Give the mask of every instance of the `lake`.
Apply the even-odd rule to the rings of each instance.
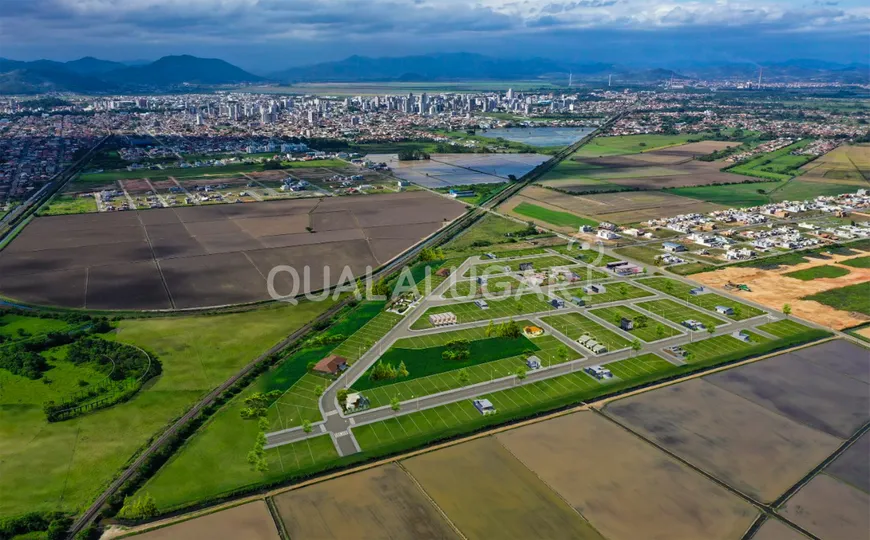
[[[477,131],[478,135],[488,138],[502,138],[506,140],[540,147],[557,146],[567,146],[573,143],[592,132],[595,128],[581,127],[512,127],[492,129],[487,131]]]

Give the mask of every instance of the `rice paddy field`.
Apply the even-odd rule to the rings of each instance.
[[[545,312],[553,309],[545,297],[534,294],[526,294],[518,297],[512,296],[508,298],[488,300],[489,309],[481,309],[473,302],[460,303],[433,307],[429,308],[412,323],[411,330],[433,328],[428,316],[433,314],[451,312],[456,315],[459,324],[510,317],[519,317],[530,313]]]
[[[583,335],[588,335],[607,347],[609,352],[625,349],[630,346],[630,342],[618,334],[608,329],[579,313],[573,312],[567,314],[544,317],[541,320],[575,341]]]
[[[687,320],[696,320],[702,322],[705,326],[714,328],[727,323],[724,321],[699,310],[688,307],[673,300],[667,299],[648,301],[635,304],[636,306],[670,321],[679,324]]]
[[[590,313],[619,327],[619,321],[624,318],[635,321],[634,327],[630,330],[625,330],[644,342],[651,342],[675,336],[681,334],[682,332],[670,326],[661,323],[651,318],[647,317],[647,323],[642,326],[638,324],[638,317],[644,315],[628,306],[611,306],[613,307],[600,308],[591,310]]]
[[[735,313],[726,317],[735,320],[744,320],[764,314],[762,310],[714,293],[708,293],[697,295],[689,294],[694,287],[683,282],[660,277],[643,278],[639,281],[645,285],[695,305],[714,312],[717,306],[731,307]]]

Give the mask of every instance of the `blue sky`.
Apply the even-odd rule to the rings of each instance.
[[[479,0],[205,0],[0,0],[0,56],[26,60],[41,58],[68,60],[87,55],[114,60],[153,59],[166,54],[188,54],[222,58],[249,69],[261,71],[342,58],[352,54],[387,56],[436,52],[467,51],[502,56],[544,57],[581,62],[606,62],[665,66],[691,62],[770,62],[802,57],[844,62],[867,62],[870,55],[870,3],[853,0],[692,0],[651,1],[647,0]]]

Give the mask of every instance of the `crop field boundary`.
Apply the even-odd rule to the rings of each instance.
[[[575,413],[603,407],[611,402],[745,365],[747,365],[773,357],[815,346],[842,338],[835,335],[762,354],[758,356],[721,365],[700,367],[697,371],[660,381],[648,383],[611,394],[524,419],[509,421],[501,426],[487,427],[477,432],[447,440],[425,447],[377,458],[372,461],[316,476],[296,483],[271,488],[266,486],[251,494],[232,497],[222,500],[218,497],[213,499],[214,504],[197,508],[188,506],[170,512],[168,517],[162,516],[156,520],[127,528],[110,531],[105,538],[119,538],[154,530],[250,502],[264,499],[348,475],[453,446],[517,428],[530,425]]]

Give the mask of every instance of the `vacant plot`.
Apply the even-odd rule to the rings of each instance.
[[[867,283],[870,278],[870,270],[856,267],[848,275],[834,279],[821,278],[805,281],[783,277],[781,271],[753,268],[730,267],[714,271],[694,274],[692,279],[713,287],[723,287],[729,282],[747,284],[752,290],[748,292],[740,292],[741,296],[775,310],[780,310],[785,303],[789,304],[794,315],[834,329],[841,329],[859,325],[870,320],[867,313],[859,312],[863,302],[868,294]],[[790,270],[802,270],[815,265],[822,265],[832,262],[831,260],[814,260],[788,269]]]
[[[783,274],[784,276],[805,281],[810,281],[815,279],[826,278],[832,279],[844,276],[850,273],[848,269],[839,266],[827,265],[815,266],[804,270],[800,270]]]
[[[172,540],[186,538],[206,538],[218,540],[233,540],[241,538],[253,540],[279,540],[280,536],[265,501],[261,500],[227,509],[135,536],[136,540]]]
[[[414,477],[426,492],[468,539],[526,539],[531,538],[598,539],[602,537],[557,495],[494,439],[485,438],[404,460],[403,465]]]
[[[545,296],[534,294],[526,294],[518,297],[512,296],[507,298],[488,300],[488,309],[482,309],[473,302],[469,302],[445,305],[429,308],[411,325],[411,329],[424,329],[433,327],[428,317],[433,314],[451,312],[457,315],[458,324],[509,317],[516,317],[532,313],[545,312],[553,309]]]
[[[624,380],[629,380],[646,377],[657,374],[661,374],[674,368],[675,365],[652,353],[645,354],[614,362],[607,363],[606,366],[612,372],[614,376]]]
[[[689,363],[695,363],[704,362],[713,358],[732,355],[746,351],[752,347],[769,340],[764,337],[749,331],[743,331],[749,338],[748,343],[737,339],[728,334],[718,336],[689,343],[682,346],[686,351],[690,353],[684,360]]]
[[[808,326],[801,324],[789,319],[784,319],[779,321],[763,324],[758,326],[758,329],[767,333],[781,338],[795,335],[811,330]]]
[[[602,326],[588,318],[578,313],[572,312],[567,314],[544,317],[541,320],[569,337],[573,340],[578,340],[582,335],[587,335],[593,337],[597,341],[607,347],[610,352],[614,351],[624,349],[630,346],[630,342],[626,339],[614,332]]]
[[[839,288],[831,289],[805,297],[806,300],[812,300],[844,311],[861,313],[866,316],[870,316],[870,280],[860,283]]]
[[[463,277],[480,276],[488,276],[492,274],[497,274],[520,271],[521,265],[531,264],[532,269],[538,271],[546,270],[555,267],[577,266],[569,260],[559,255],[548,254],[540,256],[530,256],[510,259],[505,261],[488,262],[471,266],[465,273]]]
[[[0,290],[4,295],[28,302],[78,308],[117,309],[163,309],[192,308],[270,300],[266,277],[277,267],[292,268],[297,273],[277,272],[273,289],[280,295],[313,291],[335,284],[346,267],[355,275],[361,275],[367,266],[377,267],[463,213],[464,205],[424,192],[405,192],[375,197],[314,199],[237,205],[223,205],[36,218],[0,255]]]
[[[807,362],[797,355],[784,354],[766,360],[708,376],[703,379],[708,382],[801,424],[846,440],[870,418],[870,385],[833,371],[813,362]],[[856,349],[853,354],[862,354],[860,348],[852,345]]]
[[[568,212],[563,212],[552,210],[536,205],[525,202],[523,202],[513,208],[513,212],[529,218],[559,227],[565,227],[578,228],[584,225],[593,226],[597,226],[597,222],[593,220],[580,217]]]
[[[535,186],[531,186],[522,190],[520,194],[512,198],[506,205],[519,204],[523,202],[550,207],[555,210],[567,212],[599,222],[603,221],[619,224],[634,223],[645,220],[695,212],[700,213],[707,213],[723,207],[664,192],[643,191],[639,192],[608,193],[588,195],[571,195]]]
[[[520,287],[520,284],[514,276],[504,275],[487,278],[485,285],[476,283],[476,280],[469,280],[457,281],[450,285],[448,289],[441,294],[445,298],[454,298],[463,299],[472,298],[483,295],[484,293],[493,294],[504,294],[509,293]]]
[[[680,324],[688,320],[696,320],[702,323],[707,327],[716,327],[727,323],[715,317],[672,300],[666,299],[644,302],[636,304],[636,306],[675,323]]]
[[[625,330],[642,341],[649,342],[656,341],[677,335],[682,333],[676,329],[652,319],[629,307],[625,306],[611,306],[613,307],[599,308],[591,311],[592,314],[616,326],[620,326],[623,318],[633,322],[633,328]]]
[[[620,282],[615,283],[608,283],[604,292],[592,294],[586,294],[581,287],[576,287],[559,290],[555,292],[567,300],[577,297],[582,298],[587,305],[595,305],[609,302],[641,298],[650,296],[654,293],[628,283]]]
[[[605,407],[607,414],[636,432],[652,440],[704,470],[708,471],[744,492],[763,501],[770,501],[796,482],[840,444],[838,439],[794,422],[705,381],[696,379],[614,402]]]
[[[859,268],[863,269],[870,268],[870,256],[866,256],[862,257],[858,257],[846,260],[841,261],[840,264],[855,268]]]
[[[458,538],[457,534],[411,478],[398,465],[390,464],[281,494],[273,498],[275,506],[287,532],[291,538],[343,539],[348,538],[400,538],[443,539]]]
[[[870,458],[870,434],[865,433],[831,464],[827,466],[824,472],[865,492],[870,494]]]
[[[852,539],[865,538],[870,527],[870,495],[867,494],[824,474],[819,474],[786,502],[780,513],[811,533],[823,539]]]
[[[736,539],[746,530],[756,514],[755,510],[747,503],[603,417],[590,412],[582,412],[527,426],[500,434],[496,437],[514,455],[557,492],[607,538],[614,540],[633,540],[638,538],[699,539]],[[578,459],[577,450],[582,448],[582,457]]]
[[[603,252],[603,249],[583,249],[577,245],[573,244],[568,245],[558,246],[551,248],[553,250],[590,265],[598,267],[604,266],[608,263],[620,260]]]
[[[659,277],[645,278],[641,280],[643,284],[702,308],[716,312],[717,305],[733,309],[733,315],[722,315],[734,320],[743,320],[761,315],[765,311],[714,293],[707,293],[696,295],[689,293],[694,287],[683,282]]]

